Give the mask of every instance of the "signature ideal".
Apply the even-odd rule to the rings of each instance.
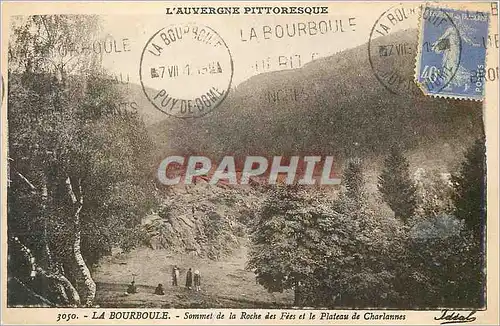
[[[472,322],[476,320],[476,317],[472,316],[476,313],[476,309],[472,311],[466,315],[456,311],[448,311],[447,309],[443,309],[441,313],[443,314],[439,317],[434,317],[434,321],[435,320],[441,321],[441,325],[445,324],[458,323],[465,323]]]

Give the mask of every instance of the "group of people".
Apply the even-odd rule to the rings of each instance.
[[[199,270],[194,270],[194,276],[191,268],[189,268],[186,274],[186,282],[185,284],[186,288],[190,289],[190,290],[194,287],[195,291],[197,291],[197,292],[201,290],[201,276]],[[178,281],[180,277],[180,271],[178,267],[174,265],[172,272],[172,285],[174,286],[178,286]]]
[[[195,270],[193,275],[192,269],[190,267],[186,274],[186,281],[185,285],[187,289],[191,290],[194,286],[195,291],[199,292],[201,289],[201,276],[199,270]],[[178,267],[174,266],[172,270],[172,286],[178,286],[178,282],[180,278],[180,271]],[[138,292],[134,279],[128,287],[126,294],[133,294]],[[159,295],[165,295],[163,284],[159,283],[154,292],[154,294]]]

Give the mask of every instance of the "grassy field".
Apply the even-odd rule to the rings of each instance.
[[[102,307],[148,307],[181,308],[272,308],[290,306],[293,302],[293,292],[269,293],[260,285],[256,283],[254,273],[245,270],[246,256],[246,248],[242,246],[235,254],[220,261],[214,261],[200,258],[188,253],[182,255],[178,254],[172,255],[166,250],[154,250],[147,248],[140,248],[126,254],[120,254],[104,259],[94,274],[97,285],[97,292],[96,303]],[[185,289],[185,279],[187,268],[198,269],[201,275],[201,292]],[[172,286],[171,271],[174,264],[180,268],[180,278],[178,287]],[[132,279],[132,274],[136,274],[135,279],[139,294],[125,295],[127,286]],[[158,283],[162,283],[166,294],[162,296],[153,294],[155,288]]]

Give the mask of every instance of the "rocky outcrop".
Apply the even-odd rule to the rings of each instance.
[[[241,238],[246,236],[246,227],[251,222],[259,207],[262,196],[259,190],[249,187],[243,187],[239,186],[234,188],[210,185],[203,181],[199,181],[194,185],[173,187],[169,188],[162,206],[158,211],[146,217],[142,223],[142,228],[146,233],[147,245],[154,249],[168,249],[173,252],[177,252],[204,257],[216,260],[229,254],[235,249],[239,247]]]

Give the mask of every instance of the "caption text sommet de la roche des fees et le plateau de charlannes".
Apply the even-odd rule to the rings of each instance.
[[[287,321],[294,320],[362,320],[405,320],[407,315],[396,312],[392,313],[384,312],[360,312],[356,311],[348,312],[329,312],[325,311],[321,312],[301,312],[279,311],[267,311],[263,312],[249,311],[221,311],[223,310],[204,312],[193,312],[187,311],[181,314],[176,315],[166,311],[135,311],[113,311],[109,312],[103,311],[94,311],[90,314],[86,314],[83,318],[95,320],[102,320],[106,319],[111,320],[169,320],[171,319],[196,320],[283,320]],[[56,321],[68,321],[78,319],[77,314],[64,314],[59,313]]]

